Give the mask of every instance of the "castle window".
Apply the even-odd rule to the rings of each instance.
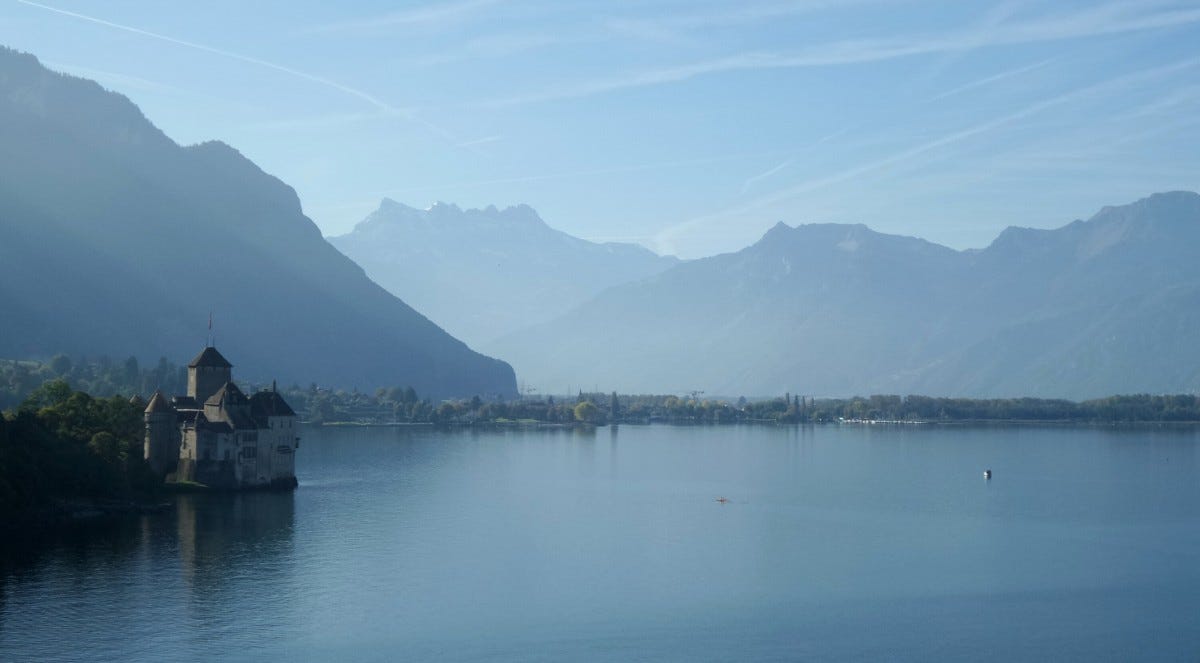
[[[242,449],[241,454],[243,458],[249,459],[256,458],[257,447],[246,447]]]

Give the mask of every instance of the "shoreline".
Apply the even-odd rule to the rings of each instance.
[[[1045,425],[1059,427],[1073,426],[1082,427],[1161,427],[1165,426],[1188,427],[1200,426],[1200,421],[1186,420],[1179,421],[1163,420],[1125,420],[1111,421],[1058,419],[1054,420],[1026,419],[883,420],[852,420],[793,422],[764,419],[750,419],[725,422],[690,420],[686,421],[652,420],[605,422],[606,423],[519,421],[454,422],[433,423],[429,422],[326,422],[320,423],[298,422],[305,426],[336,428],[405,428],[412,427],[435,428],[595,428],[611,426],[646,426],[655,425],[678,426],[706,426],[719,427],[745,425],[782,427],[787,426],[833,426],[847,425],[870,426],[942,426],[965,425],[1004,425],[1027,426]]]

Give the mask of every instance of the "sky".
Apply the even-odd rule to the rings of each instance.
[[[959,249],[985,246],[1006,226],[1056,227],[1161,190],[1200,190],[1200,2],[1143,0],[1104,2],[1016,0],[998,2],[873,0],[468,0],[322,3],[308,0],[184,3],[142,1],[0,0],[0,43],[37,55],[48,67],[92,79],[131,98],[156,125],[181,144],[221,139],[297,190],[305,212],[328,236],[347,233],[386,197],[420,208],[441,200],[469,207],[529,204],[552,226],[591,240],[638,242],[658,252],[691,258],[741,249],[776,223],[864,223],[881,232],[918,236]]]

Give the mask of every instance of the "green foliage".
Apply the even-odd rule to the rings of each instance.
[[[103,356],[95,359],[73,358],[60,354],[46,362],[0,360],[0,409],[13,408],[27,399],[32,392],[49,381],[64,380],[74,387],[97,397],[104,397],[122,394],[128,397],[134,394],[148,396],[160,387],[167,394],[183,393],[186,388],[186,369],[161,358],[153,369],[141,369],[135,357],[130,357],[119,363]]]
[[[94,398],[85,392],[73,391],[64,380],[54,380],[34,389],[17,410],[0,415],[0,514],[11,515],[45,506],[57,500],[84,498],[125,498],[153,491],[158,482],[142,460],[142,406],[132,404],[124,397]]]
[[[88,443],[89,450],[107,463],[112,464],[125,460],[128,456],[129,444],[121,445],[117,437],[106,431],[101,431],[93,435]]]
[[[584,423],[597,423],[599,415],[599,408],[590,401],[586,400],[577,404],[574,409],[573,413],[575,420]]]

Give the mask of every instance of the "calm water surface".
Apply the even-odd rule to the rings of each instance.
[[[1200,435],[1193,429],[651,427],[622,426],[619,430],[437,431],[426,429],[307,429],[297,458],[301,487],[293,494],[183,497],[172,512],[31,542],[0,566],[0,660],[310,660],[918,660],[971,658],[989,660],[1200,660]]]

